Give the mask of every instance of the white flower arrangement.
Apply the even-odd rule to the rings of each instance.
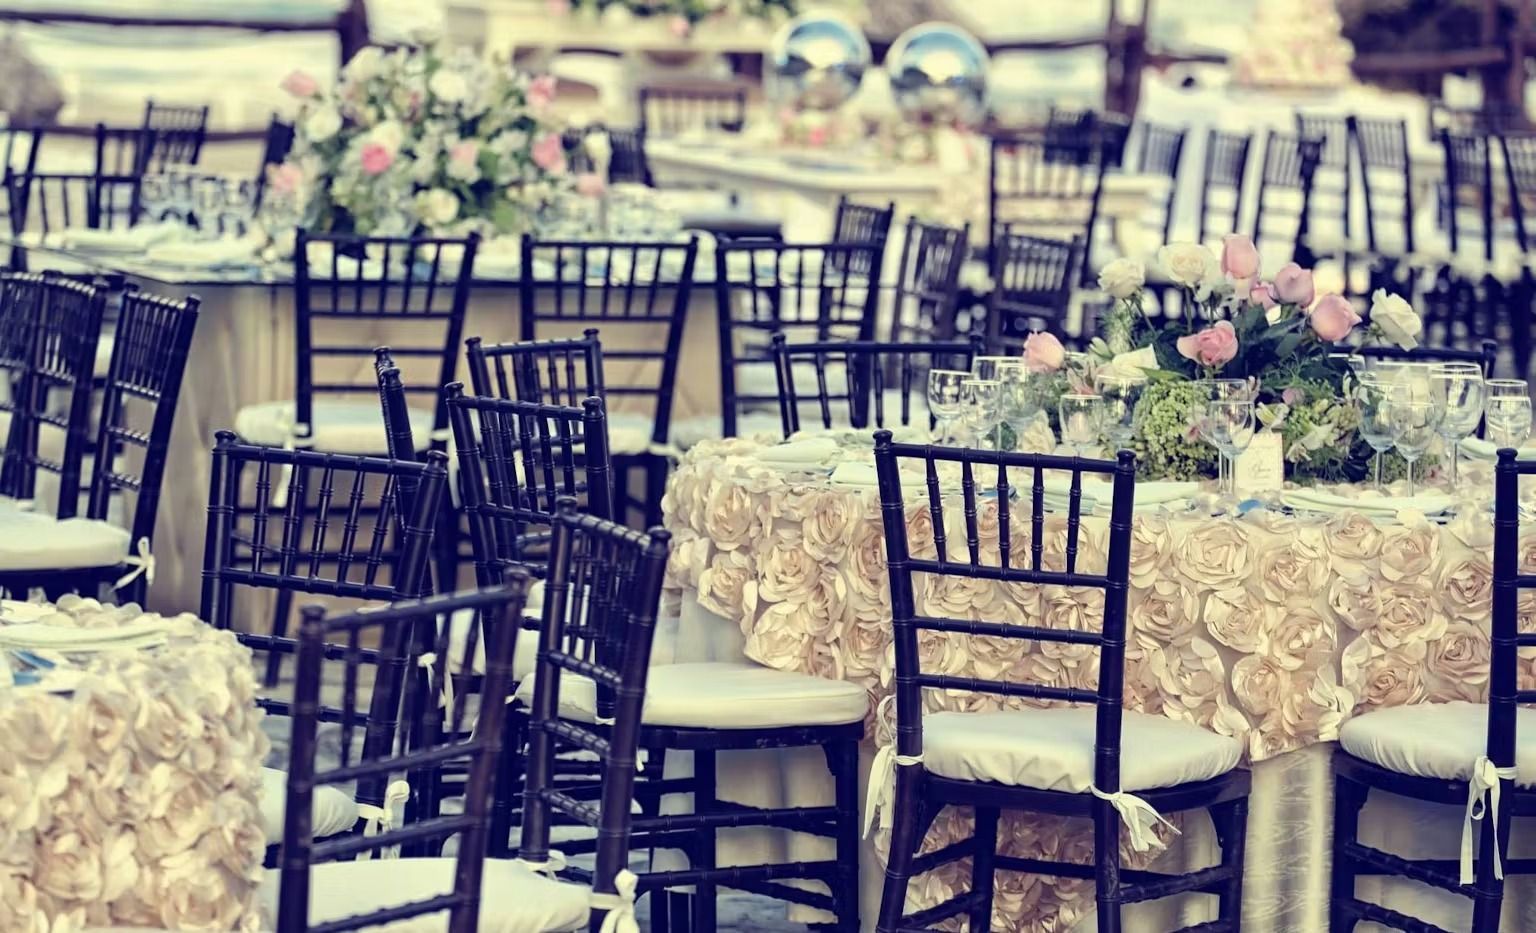
[[[555,78],[523,76],[504,63],[489,63],[468,52],[436,43],[388,52],[372,47],[363,49],[343,70],[338,86],[329,92],[302,71],[291,74],[282,86],[302,102],[290,161],[270,172],[272,190],[293,196],[300,206],[302,225],[317,231],[347,231],[370,235],[401,236],[424,231],[435,235],[512,234],[527,228],[531,215],[571,182],[560,131],[548,113],[555,94]]]

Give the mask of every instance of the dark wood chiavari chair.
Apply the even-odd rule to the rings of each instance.
[[[1499,347],[1495,341],[1483,341],[1478,349],[1469,349],[1420,346],[1410,349],[1393,346],[1366,346],[1355,349],[1353,353],[1367,358],[1442,363],[1471,363],[1480,366],[1485,378],[1493,378],[1497,361]]]
[[[1494,198],[1489,137],[1485,135],[1464,135],[1442,130],[1440,140],[1445,157],[1445,179],[1441,194],[1440,215],[1449,235],[1451,256],[1461,255],[1463,247],[1476,248],[1475,237],[1481,236],[1482,260],[1491,264],[1495,254]],[[1471,201],[1475,214],[1461,210],[1466,201]],[[1470,225],[1476,229],[1466,229]]]
[[[869,241],[847,241],[818,244],[793,244],[764,240],[724,240],[718,245],[715,258],[723,436],[735,436],[742,427],[777,432],[777,378],[773,370],[768,336],[779,330],[794,338],[823,341],[838,339],[873,340],[878,323],[879,288],[885,243]],[[765,416],[758,422],[742,416],[760,412]]]
[[[1536,703],[1536,691],[1520,688],[1521,650],[1536,647],[1536,635],[1525,633],[1519,617],[1524,591],[1536,588],[1536,579],[1522,563],[1520,486],[1523,477],[1536,472],[1536,463],[1518,461],[1515,450],[1501,450],[1495,467],[1492,624],[1487,703],[1455,701],[1386,708],[1363,713],[1343,723],[1334,760],[1335,778],[1333,866],[1329,929],[1348,932],[1364,921],[1419,933],[1450,933],[1441,927],[1355,895],[1359,876],[1395,876],[1472,899],[1471,923],[1458,929],[1487,933],[1499,931],[1506,875],[1528,875],[1536,870],[1536,860],[1508,857],[1515,817],[1536,812],[1536,800],[1525,777],[1517,779],[1516,764],[1528,759],[1531,743],[1519,706]],[[1372,791],[1444,806],[1467,807],[1459,859],[1405,858],[1369,845],[1360,839],[1360,813]],[[1474,823],[1482,823],[1474,840]]]
[[[5,180],[10,227],[12,235],[32,234],[42,241],[73,228],[100,230],[122,230],[133,226],[141,220],[140,202],[142,177],[138,175],[106,175],[90,173],[23,172],[7,169]],[[21,255],[12,263],[19,268],[24,261],[24,251],[12,251]]]
[[[745,125],[748,94],[746,88],[738,85],[719,86],[691,85],[642,87],[639,91],[639,129],[643,137],[661,138],[681,135],[693,131],[738,133]]]
[[[1091,132],[1047,137],[1022,135],[994,136],[991,141],[988,198],[988,220],[989,242],[995,244],[1002,234],[1013,226],[1029,229],[1043,236],[1059,235],[1062,240],[1080,236],[1086,250],[1098,220],[1105,165],[1101,157],[1099,135]]]
[[[146,104],[142,127],[148,134],[149,149],[143,154],[142,165],[145,171],[164,172],[168,166],[194,166],[198,164],[207,132],[210,106],[168,106],[149,100]]]
[[[1160,234],[1159,244],[1173,242],[1173,225],[1180,184],[1184,147],[1188,131],[1183,128],[1174,128],[1143,122],[1133,165],[1136,172],[1168,179],[1168,189],[1165,197],[1159,202],[1156,228]]]
[[[1354,251],[1356,228],[1353,206],[1354,184],[1354,169],[1348,117],[1340,115],[1313,114],[1297,111],[1295,115],[1296,135],[1301,139],[1320,141],[1322,145],[1313,179],[1310,230],[1314,240],[1321,236],[1327,237],[1332,253],[1345,254]],[[1315,254],[1324,252],[1322,248],[1312,247]]]
[[[959,279],[970,251],[970,224],[956,227],[920,221],[908,216],[894,296],[889,338],[895,342],[906,339],[941,340],[953,338],[957,332],[956,318],[959,298]]]
[[[513,930],[578,929],[586,920],[593,900],[587,888],[547,878],[523,862],[485,858],[490,799],[499,761],[515,641],[513,634],[524,603],[525,578],[513,575],[503,587],[399,603],[381,610],[326,617],[318,606],[306,609],[298,649],[300,671],[295,694],[292,750],[288,774],[281,868],[266,877],[261,893],[276,917],[279,933],[313,930],[361,930],[446,912],[441,928],[458,933],[494,928]],[[486,673],[475,710],[475,728],[431,729],[425,739],[394,751],[389,719],[399,695],[398,681],[415,668],[414,634],[455,613],[473,613],[488,633]],[[378,831],[322,840],[306,818],[320,792],[340,793],[339,785],[355,781],[361,793],[383,794],[382,807],[389,807],[389,786],[403,780],[407,789],[446,763],[461,763],[468,771],[460,812],[434,814],[397,826],[381,820]],[[318,764],[320,723],[340,720],[343,727],[364,724],[379,753],[337,768]],[[327,660],[335,662],[344,685],[356,684],[365,664],[378,669],[385,688],[376,687],[366,701],[346,690],[339,706],[323,705],[322,689]],[[452,837],[459,847],[454,857],[358,858],[390,849],[438,851]],[[609,855],[598,865],[597,890],[614,891],[613,851],[625,852],[622,836],[609,843]],[[453,703],[452,718],[463,721],[468,701]],[[447,654],[440,654],[433,673],[441,677]]]
[[[269,635],[238,630],[244,602],[236,597],[264,591],[288,598],[302,594],[357,601],[392,601],[422,596],[431,588],[426,566],[446,483],[446,454],[431,451],[423,462],[251,445],[240,442],[234,432],[220,431],[214,449],[204,550],[200,617],[218,629],[235,630],[237,638],[259,656],[291,655],[297,642],[278,627]],[[332,787],[315,794],[309,828],[317,838],[352,830],[359,814],[354,799]],[[263,768],[262,818],[268,839],[279,839],[284,827],[282,787],[287,777],[280,771]],[[279,691],[258,697],[257,704],[272,715],[292,716],[295,706]]]
[[[1119,931],[1121,904],[1195,891],[1218,895],[1220,919],[1185,930],[1239,929],[1249,772],[1236,768],[1242,749],[1237,741],[1173,719],[1123,710],[1123,679],[1135,461],[1127,451],[1116,462],[893,443],[890,432],[877,432],[875,446],[895,628],[895,740],[872,773],[870,794],[882,793],[894,774],[894,794],[884,819],[892,821],[890,851],[878,928],[881,933],[932,928],[943,921],[966,917],[972,929],[990,928],[995,870],[1010,870],[1094,880],[1100,931]],[[1065,631],[1037,625],[926,616],[916,608],[914,577],[992,581],[1008,586],[1092,588],[1105,593],[1100,631]],[[1087,646],[1098,654],[1098,688],[1026,683],[1005,675],[995,678],[959,676],[925,669],[918,640],[929,633],[941,638],[981,637]],[[1133,848],[1145,850],[1161,813],[1209,809],[1223,850],[1218,866],[1183,874],[1122,870],[1120,846],[1122,819],[1128,824]],[[998,816],[1009,809],[1090,818],[1094,842],[1091,866],[997,853]],[[1081,502],[1085,477],[1108,477],[1113,490],[1104,571],[1081,567]],[[909,879],[962,858],[972,859],[971,890],[915,914],[905,911]],[[991,712],[925,712],[924,690],[1086,705],[1090,708],[1001,709]],[[910,552],[903,478],[907,464],[919,470],[934,531],[933,554]],[[976,821],[972,839],[918,856],[931,817],[948,805],[973,807]],[[1045,472],[1070,472],[1064,556],[1046,557]],[[965,547],[950,546],[945,527],[957,504],[965,519]],[[1181,779],[1145,766],[1154,749],[1178,760]],[[983,539],[977,529],[981,513],[996,509],[996,540]],[[945,490],[939,473],[953,466],[958,474],[959,496]],[[1016,488],[1027,514],[1009,518]]]
[[[1528,223],[1527,212],[1536,209],[1536,135],[1502,135],[1498,137],[1503,160],[1509,201],[1509,211],[1514,220],[1516,241],[1521,254],[1527,254],[1536,244],[1536,229],[1530,229]]]
[[[1360,166],[1367,251],[1373,256],[1405,258],[1415,253],[1415,196],[1412,167],[1408,146],[1406,121],[1368,118],[1350,115],[1347,127]]]
[[[1252,136],[1245,134],[1232,134],[1213,129],[1208,133],[1202,170],[1197,229],[1195,241],[1203,243],[1211,238],[1239,230]],[[1230,205],[1224,202],[1230,197]]]
[[[1029,334],[1040,329],[1048,330],[1069,344],[1084,343],[1088,336],[1067,334],[1067,317],[1075,283],[1084,259],[1084,247],[1081,239],[1062,241],[1006,231],[998,241],[992,259],[993,288],[987,306],[986,334],[988,347],[994,350],[1018,351]]]
[[[1260,172],[1252,231],[1253,243],[1263,252],[1267,245],[1276,240],[1283,244],[1283,262],[1269,264],[1276,268],[1291,260],[1311,265],[1306,245],[1310,227],[1315,177],[1324,142],[1271,131],[1267,136]]]
[[[771,337],[780,390],[780,410],[785,438],[801,430],[803,421],[819,422],[822,428],[847,427],[858,429],[912,425],[917,419],[927,426],[927,373],[933,369],[970,370],[974,357],[982,352],[981,341],[940,341],[789,343],[781,332]]]

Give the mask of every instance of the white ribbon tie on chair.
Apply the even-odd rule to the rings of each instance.
[[[552,879],[566,869],[568,862],[562,851],[550,849],[544,861],[532,861],[521,858],[512,859],[514,863],[534,873],[544,875]]]
[[[1090,790],[1095,797],[1107,801],[1117,810],[1129,833],[1133,851],[1146,852],[1153,844],[1162,849],[1165,843],[1155,835],[1154,829],[1159,823],[1166,826],[1176,834],[1180,834],[1179,830],[1144,799],[1123,791],[1108,793],[1090,785]]]
[[[136,543],[136,554],[127,555],[122,563],[131,569],[118,578],[113,585],[114,590],[122,589],[135,581],[138,577],[143,576],[148,584],[153,584],[155,576],[155,559],[150,550],[148,537],[140,537]]]
[[[608,894],[591,892],[589,903],[591,908],[608,910],[601,925],[599,933],[641,933],[635,914],[635,903],[637,895],[638,877],[628,869],[621,869],[614,878],[616,893]]]
[[[443,682],[439,694],[438,705],[445,710],[444,715],[446,719],[452,719],[455,699],[452,674],[445,670],[442,680]],[[432,683],[433,669],[438,657],[432,652],[426,652],[419,657],[417,664],[426,671],[428,690],[432,691]]]
[[[863,835],[867,838],[877,821],[882,829],[888,829],[892,826],[895,797],[896,766],[906,767],[923,764],[923,755],[909,756],[897,754],[893,744],[882,746],[877,752],[872,765],[864,818]]]
[[[410,784],[403,780],[395,780],[388,785],[382,805],[377,806],[360,802],[357,807],[359,817],[365,820],[364,837],[372,837],[388,831],[402,823],[403,819],[403,809],[410,796]],[[391,847],[387,855],[385,851],[379,851],[379,858],[398,857],[398,848]],[[358,855],[358,861],[369,860],[373,855],[375,850],[368,850]]]
[[[1475,761],[1469,781],[1469,790],[1461,842],[1460,863],[1460,883],[1468,886],[1475,881],[1473,824],[1487,816],[1489,830],[1493,835],[1493,869],[1496,878],[1503,880],[1504,874],[1498,848],[1498,815],[1501,779],[1515,780],[1517,773],[1516,767],[1498,768],[1485,756],[1479,756]]]

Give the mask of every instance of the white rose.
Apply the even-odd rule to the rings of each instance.
[[[303,125],[305,134],[311,142],[322,142],[334,136],[341,128],[342,120],[338,111],[334,107],[325,106],[316,110],[306,118]]]
[[[1219,262],[1213,252],[1202,245],[1190,243],[1176,243],[1163,246],[1157,251],[1157,262],[1174,282],[1192,288],[1200,286],[1209,277],[1219,273]]]
[[[459,199],[451,192],[439,187],[417,194],[415,204],[417,213],[424,223],[433,227],[440,227],[450,223],[457,218],[460,206]]]
[[[584,137],[583,144],[584,151],[593,162],[605,167],[611,160],[613,150],[609,135],[604,131],[598,130],[589,133]]]
[[[347,65],[344,70],[344,75],[347,80],[353,82],[366,82],[381,74],[384,59],[382,50],[375,46],[367,46],[360,50]]]
[[[1116,299],[1129,299],[1140,291],[1145,283],[1145,270],[1142,262],[1129,258],[1119,258],[1107,264],[1100,272],[1098,282],[1100,289]]]
[[[461,102],[469,96],[470,90],[468,83],[463,75],[452,69],[444,68],[436,72],[428,82],[428,88],[432,95],[439,101],[450,104]]]
[[[1407,301],[1400,296],[1387,293],[1385,289],[1378,289],[1373,294],[1370,315],[1371,323],[1377,326],[1386,338],[1404,349],[1412,349],[1416,347],[1423,328],[1422,320]]]
[[[368,135],[368,140],[383,146],[392,153],[397,153],[401,147],[405,137],[404,127],[397,121],[389,120],[380,123],[372,129]]]
[[[1145,379],[1146,370],[1155,370],[1159,368],[1155,350],[1152,346],[1115,355],[1107,366],[1100,369],[1101,373],[1110,373],[1126,379]]]

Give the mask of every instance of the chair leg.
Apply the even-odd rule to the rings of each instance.
[[[1118,812],[1107,800],[1095,799],[1093,808],[1095,877],[1095,897],[1097,909],[1097,933],[1121,933],[1120,850],[1120,818]]]
[[[1243,797],[1212,808],[1212,815],[1222,850],[1222,866],[1233,869],[1233,874],[1219,892],[1220,905],[1219,920],[1230,925],[1229,929],[1236,930],[1240,928],[1242,912],[1242,890],[1244,869],[1248,799]]]
[[[706,813],[714,810],[716,787],[716,761],[714,749],[701,749],[693,752],[693,792],[695,813]],[[716,887],[713,881],[696,883],[692,908],[693,933],[716,933],[717,919]],[[717,831],[711,827],[700,832],[693,851],[694,869],[710,871],[716,868],[716,851]]]
[[[504,720],[502,763],[495,776],[495,790],[490,821],[488,855],[493,858],[507,858],[513,855],[510,837],[514,819],[514,811],[521,811],[521,796],[524,784],[524,761],[523,752],[527,735],[527,717],[520,708],[510,708]]]
[[[288,624],[292,609],[293,595],[292,591],[284,589],[278,591],[274,608],[272,626],[272,635],[281,638],[287,635]],[[277,686],[280,679],[283,652],[269,650],[264,678],[264,687],[271,688]]]
[[[669,461],[663,456],[652,455],[647,457],[645,466],[646,478],[646,496],[645,527],[650,528],[660,526],[663,522],[662,502],[669,470]]]
[[[1345,933],[1353,928],[1355,922],[1344,908],[1345,903],[1354,899],[1356,873],[1354,864],[1344,853],[1345,845],[1355,841],[1358,833],[1359,816],[1368,792],[1365,786],[1340,776],[1335,781],[1333,860],[1330,890],[1330,930],[1334,933]]]
[[[1513,789],[1509,782],[1502,781],[1504,794],[1495,813],[1480,826],[1473,894],[1473,911],[1472,933],[1499,933],[1505,881],[1494,874],[1493,867],[1496,861],[1507,857],[1508,831],[1499,834],[1496,842],[1494,833],[1488,831],[1490,825],[1511,826],[1513,809],[1509,794]]]
[[[859,913],[859,869],[861,820],[858,804],[859,762],[858,742],[848,741],[826,747],[834,779],[837,816],[836,834],[837,880],[832,892],[837,914],[836,929],[839,933],[858,933],[861,927]]]
[[[894,800],[894,817],[877,929],[877,933],[895,933],[904,918],[912,860],[916,849],[922,841],[916,828],[924,823],[924,816],[918,811],[918,767],[897,767]]]
[[[974,849],[972,860],[972,891],[978,895],[977,900],[969,913],[969,930],[973,933],[987,933],[991,926],[994,879],[994,860],[996,853],[999,812],[996,808],[975,808]]]

